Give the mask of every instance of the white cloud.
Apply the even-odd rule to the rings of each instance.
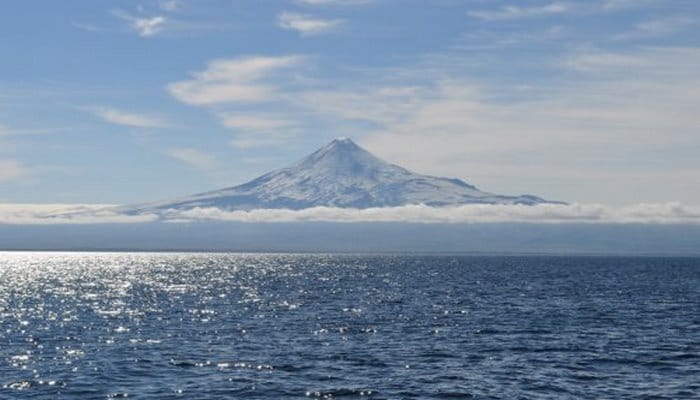
[[[566,67],[575,70],[583,72],[604,72],[619,71],[631,68],[639,69],[647,66],[648,60],[635,53],[618,53],[598,51],[585,51],[572,54],[566,61]]]
[[[107,122],[119,125],[141,128],[166,128],[170,126],[166,121],[160,118],[148,115],[138,114],[124,111],[108,107],[98,107],[88,109],[94,114]]]
[[[647,21],[637,24],[633,30],[615,36],[616,39],[621,40],[655,37],[671,35],[682,31],[698,24],[698,19],[685,16],[676,16],[672,17],[666,17]]]
[[[597,6],[604,11],[613,11],[622,10],[630,8],[644,7],[664,0],[602,0]]]
[[[296,125],[295,121],[286,118],[282,116],[271,114],[226,114],[221,116],[222,123],[225,127],[236,130],[251,131],[264,131],[275,130],[292,127]]]
[[[590,15],[614,13],[636,8],[646,8],[663,0],[588,0],[586,1],[556,1],[543,3],[532,5],[516,5],[512,4],[493,9],[476,9],[467,11],[468,16],[486,21],[498,21],[519,20],[542,17],[549,17],[558,16],[566,14],[575,15]],[[485,4],[489,2],[484,1],[479,3]]]
[[[9,128],[5,126],[0,125],[0,137],[14,136],[33,135],[37,135],[53,133],[62,130],[60,129],[19,129]]]
[[[418,205],[384,208],[356,209],[317,207],[302,210],[264,209],[245,211],[228,211],[216,208],[197,208],[183,211],[167,210],[160,215],[152,214],[130,215],[120,213],[116,207],[105,205],[70,205],[56,204],[42,205],[20,204],[0,204],[0,224],[78,224],[170,222],[224,221],[254,223],[297,222],[309,222],[313,221],[351,223],[370,222],[439,223],[463,224],[468,223],[527,223],[548,224],[571,223],[606,224],[700,224],[700,206],[690,206],[677,203],[639,204],[616,207],[594,204],[582,204],[560,205],[546,204],[533,206],[519,205],[468,205],[440,208]]]
[[[151,37],[163,31],[168,20],[165,16],[139,16],[133,15],[121,10],[113,10],[112,13],[117,17],[127,22],[129,29],[135,32],[142,37]]]
[[[185,103],[198,106],[215,107],[216,113],[224,126],[235,131],[235,137],[229,142],[233,147],[242,148],[265,146],[287,142],[294,137],[298,129],[297,122],[282,115],[262,112],[228,112],[220,107],[250,103],[275,102],[287,102],[289,93],[281,89],[288,83],[282,83],[275,79],[279,71],[298,66],[304,61],[304,57],[297,55],[273,57],[256,56],[211,61],[205,70],[193,73],[191,80],[176,82],[167,86],[172,96]]]
[[[174,148],[166,151],[167,155],[197,169],[208,170],[215,168],[218,163],[214,156],[193,148]]]
[[[172,12],[180,10],[183,6],[183,2],[182,1],[174,0],[163,0],[159,2],[159,7],[163,10],[168,12]]]
[[[294,136],[286,133],[270,133],[265,135],[256,135],[252,134],[246,135],[237,135],[230,141],[230,145],[235,148],[244,149],[277,145],[289,142]]]
[[[342,20],[337,19],[327,20],[314,17],[306,14],[302,14],[287,12],[283,12],[278,17],[278,25],[282,28],[298,31],[303,36],[310,36],[328,32],[337,28],[342,24]]]
[[[277,57],[245,57],[233,59],[223,59],[210,62],[205,70],[191,74],[193,79],[172,83],[167,88],[170,94],[182,102],[193,105],[212,105],[226,103],[260,102],[269,100],[277,96],[277,88],[266,80],[272,73],[278,70],[298,65],[303,61],[303,57],[295,55]]]
[[[299,129],[297,122],[282,115],[261,113],[247,114],[234,113],[220,115],[222,125],[234,131],[236,136],[229,143],[236,148],[248,148],[274,145],[290,141],[295,136]]]
[[[505,6],[496,10],[476,10],[468,11],[467,14],[472,17],[488,21],[493,21],[529,18],[561,14],[569,12],[573,9],[569,3],[559,2],[551,3],[539,6],[514,6],[516,5]]]
[[[71,21],[71,25],[76,28],[82,30],[90,32],[102,32],[105,30],[104,29],[98,26],[93,24],[80,22],[76,21]]]
[[[0,225],[38,225],[61,224],[104,224],[127,223],[143,223],[156,221],[158,216],[146,214],[138,215],[126,215],[115,211],[113,206],[96,204],[22,204],[0,203]]]
[[[0,183],[15,180],[26,176],[30,174],[30,169],[25,166],[19,162],[15,160],[4,160],[0,159]]]
[[[328,5],[352,5],[367,4],[372,2],[375,0],[297,0],[297,3],[305,5],[315,6]]]
[[[650,84],[663,84],[687,82],[694,85],[700,77],[700,73],[694,64],[700,61],[700,47],[644,47],[621,51],[607,51],[596,49],[585,49],[576,51],[565,58],[566,62],[561,66],[586,73],[596,78],[604,78],[608,81],[645,83]]]
[[[626,223],[657,224],[700,224],[700,206],[687,206],[677,203],[641,204],[618,207],[613,207],[596,204],[583,204],[561,205],[546,204],[533,206],[521,205],[469,205],[439,208],[420,205],[384,208],[352,209],[321,207],[299,210],[264,209],[246,211],[227,211],[215,208],[197,208],[185,211],[170,211],[165,214],[166,219],[181,220],[202,220],[248,222],[289,222],[312,221],[341,222],[400,222],[423,223],[493,223],[516,222],[543,223]]]

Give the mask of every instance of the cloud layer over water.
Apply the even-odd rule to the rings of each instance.
[[[343,223],[366,222],[449,223],[505,223],[509,222],[550,224],[557,223],[602,223],[615,224],[626,223],[649,224],[700,224],[700,206],[691,206],[678,203],[643,204],[616,207],[597,204],[573,204],[567,205],[545,204],[533,206],[519,205],[468,205],[439,208],[419,205],[385,208],[354,209],[318,207],[301,210],[261,209],[246,211],[228,211],[216,208],[197,208],[189,210],[167,210],[157,214],[151,213],[131,215],[120,212],[116,207],[101,205],[70,205],[54,204],[48,205],[0,204],[0,224],[25,225],[52,224],[102,224],[123,223],[219,221],[257,223],[292,222],[339,222]]]

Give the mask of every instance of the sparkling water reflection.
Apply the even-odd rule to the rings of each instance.
[[[199,398],[508,398],[700,398],[700,259],[623,258],[279,255],[79,253],[0,253],[0,398]]]

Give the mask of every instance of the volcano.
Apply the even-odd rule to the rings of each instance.
[[[241,185],[198,194],[173,200],[141,205],[130,210],[138,212],[154,212],[172,209],[177,210],[213,207],[226,210],[277,209],[291,209],[295,210],[323,206],[327,207],[354,208],[394,207],[417,204],[439,207],[469,204],[513,204],[534,205],[544,203],[559,203],[528,194],[514,196],[500,195],[482,191],[473,185],[456,178],[445,178],[419,174],[384,161],[364,149],[348,138],[337,138],[291,166],[270,172]]]

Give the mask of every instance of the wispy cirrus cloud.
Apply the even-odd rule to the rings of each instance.
[[[525,6],[508,5],[494,10],[471,10],[467,12],[468,16],[488,21],[493,21],[517,19],[540,17],[562,14],[569,12],[573,9],[571,4],[563,2],[554,2],[543,5]]]
[[[87,23],[76,21],[71,21],[71,25],[76,28],[84,31],[93,32],[103,32],[104,30],[105,29],[95,24]]]
[[[313,6],[329,5],[338,6],[355,5],[372,3],[377,0],[295,0],[299,4]]]
[[[202,170],[210,170],[215,168],[218,164],[216,157],[194,148],[183,147],[181,148],[173,148],[166,151],[166,155],[167,155],[194,168]]]
[[[177,0],[163,0],[159,2],[159,7],[163,10],[169,12],[173,12],[181,10],[184,6],[184,2]]]
[[[519,2],[522,4],[512,4],[503,6],[496,8],[490,8],[472,9],[466,12],[468,16],[486,21],[499,21],[520,20],[536,18],[553,17],[567,14],[586,15],[592,15],[618,12],[634,8],[645,8],[659,2],[659,0],[591,0],[586,2],[566,1],[545,1]]]
[[[7,182],[20,179],[30,175],[31,169],[27,167],[23,164],[16,160],[12,159],[0,159],[0,183]]]
[[[303,36],[312,36],[330,32],[338,28],[343,22],[341,19],[323,19],[311,16],[312,15],[287,12],[283,12],[278,17],[278,25],[282,28],[296,31]]]
[[[210,21],[193,21],[186,17],[184,1],[176,0],[164,0],[146,5],[140,4],[131,11],[120,9],[111,9],[110,14],[120,22],[118,27],[108,23],[91,22],[80,20],[71,20],[71,26],[84,31],[104,33],[113,32],[127,32],[134,33],[143,38],[151,38],[174,32],[189,32],[204,31],[222,28],[224,24],[217,24]]]
[[[700,62],[700,47],[667,47],[649,46],[615,51],[592,48],[578,49],[564,57],[565,62],[559,66],[588,74],[593,74],[598,77],[620,81],[630,81],[654,83],[665,83],[661,79],[670,79],[679,83],[684,80],[691,84],[695,84],[700,77],[700,73],[695,67],[695,63]],[[634,76],[627,75],[632,71],[634,72]]]
[[[125,111],[109,107],[97,107],[95,108],[88,108],[88,110],[98,117],[107,122],[118,125],[140,128],[166,128],[171,126],[167,121],[159,117]]]
[[[33,178],[39,168],[32,166],[28,166],[25,162],[15,159],[14,155],[10,155],[11,158],[0,158],[0,184],[19,181],[26,181]],[[18,137],[49,134],[63,130],[59,128],[51,129],[20,129],[12,128],[0,125],[0,139],[4,139],[0,143],[0,155],[9,154],[14,154],[14,145],[5,143],[5,138],[9,142]]]
[[[280,115],[259,113],[255,114],[237,114],[225,114],[221,115],[222,124],[226,127],[232,129],[246,131],[275,130],[293,127],[297,124],[297,122]]]
[[[112,14],[118,18],[126,22],[130,30],[134,31],[140,36],[145,38],[154,36],[163,31],[168,20],[167,16],[161,15],[156,15],[148,16],[131,14],[122,10],[117,9],[112,11]]]
[[[700,22],[697,18],[686,16],[673,16],[654,19],[638,23],[632,30],[616,35],[614,39],[623,40],[649,38],[672,35],[686,30],[696,25]]]
[[[65,130],[62,128],[56,128],[34,129],[21,129],[11,128],[4,126],[0,125],[0,137],[18,136],[33,135],[40,135],[53,133]]]
[[[267,132],[259,133],[253,132],[245,134],[237,134],[229,142],[232,147],[242,149],[246,149],[258,147],[262,147],[279,145],[287,143],[293,140],[297,136],[293,133],[275,131],[277,132]]]
[[[192,105],[203,106],[230,103],[250,103],[261,102],[273,99],[278,93],[277,87],[267,80],[277,71],[299,65],[303,62],[304,57],[296,55],[288,56],[257,56],[215,60],[210,62],[203,71],[192,73],[191,79],[169,84],[167,89],[171,95],[182,102]]]
[[[280,71],[287,70],[302,64],[306,58],[296,55],[274,57],[256,56],[211,61],[205,70],[191,74],[193,79],[172,83],[166,87],[173,97],[187,104],[215,109],[223,126],[234,131],[236,136],[229,142],[235,148],[249,148],[282,143],[290,140],[295,135],[296,122],[292,119],[272,113],[259,111],[226,111],[225,107],[233,107],[248,104],[256,104],[287,100],[289,93],[282,89],[282,84],[275,78]]]
[[[282,115],[271,113],[229,113],[220,115],[221,124],[235,132],[235,136],[229,143],[236,148],[248,148],[272,145],[283,143],[293,139],[299,129],[298,122],[295,120]]]
[[[666,0],[600,0],[602,1],[592,3],[598,9],[605,11],[613,11],[622,10],[632,8],[644,7],[658,3]]]

